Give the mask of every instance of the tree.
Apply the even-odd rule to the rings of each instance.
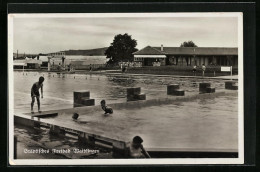
[[[125,35],[119,34],[115,36],[113,41],[106,51],[105,50],[105,55],[110,59],[109,63],[116,63],[120,61],[133,61],[133,55],[132,53],[137,51],[138,49],[135,48],[137,44],[137,42],[136,40],[131,38],[131,35],[128,35],[127,33],[123,34]]]
[[[187,41],[183,42],[180,46],[181,47],[199,47],[192,41],[188,41],[186,42]],[[189,63],[188,65],[189,61],[189,57],[185,57],[185,59],[188,67]]]
[[[192,41],[188,41],[186,42],[187,41],[183,42],[180,46],[181,47],[199,47]]]

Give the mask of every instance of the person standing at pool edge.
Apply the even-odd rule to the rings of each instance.
[[[206,68],[206,67],[203,63],[202,66],[202,76],[204,77],[205,72]]]
[[[35,96],[37,100],[38,110],[39,114],[41,112],[40,109],[40,95],[39,90],[41,87],[41,98],[43,98],[43,87],[44,77],[40,76],[42,77],[40,77],[38,82],[34,83],[31,89],[31,96],[32,100],[31,105],[31,113],[34,113],[33,108],[35,100]]]
[[[193,67],[193,76],[196,76],[196,70],[197,66],[195,64]]]

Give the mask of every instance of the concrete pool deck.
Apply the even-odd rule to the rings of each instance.
[[[205,99],[214,97],[231,96],[237,96],[237,91],[231,91],[227,90],[209,94],[202,94],[190,95],[182,97],[171,97],[142,101],[138,101],[122,103],[109,104],[114,110],[114,114],[105,117],[100,106],[91,106],[47,111],[33,114],[29,113],[23,114],[15,114],[15,123],[18,123],[35,127],[39,127],[43,126],[52,129],[57,132],[63,131],[66,132],[73,132],[77,134],[79,138],[87,141],[93,139],[95,144],[110,147],[114,149],[124,150],[128,147],[131,140],[135,135],[142,135],[145,147],[149,150],[156,150],[174,152],[197,152],[237,152],[237,133],[234,135],[235,127],[230,123],[226,123],[225,126],[218,126],[221,122],[225,123],[225,118],[222,116],[213,116],[214,119],[208,121],[204,120],[199,122],[196,115],[191,116],[183,119],[185,124],[179,122],[180,118],[182,114],[173,114],[174,119],[169,120],[164,118],[164,113],[160,113],[171,104],[175,102],[188,102],[200,98]],[[76,112],[80,114],[79,122],[73,121],[71,117]],[[57,116],[50,117],[46,117],[46,114],[57,114]],[[172,131],[169,131],[170,128],[164,126],[164,124],[172,126]],[[158,131],[154,131],[151,126],[157,126]],[[231,113],[224,110],[223,113]],[[193,142],[189,141],[193,138]],[[150,111],[151,114],[146,113]],[[196,133],[189,133],[194,131]]]

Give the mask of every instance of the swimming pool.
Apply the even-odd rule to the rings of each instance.
[[[96,104],[99,105],[99,102],[103,99],[107,100],[107,104],[123,102],[126,102],[126,87],[141,87],[141,91],[146,94],[146,98],[150,99],[167,97],[166,88],[168,84],[180,84],[181,89],[184,89],[186,95],[198,92],[198,83],[205,81],[204,79],[199,79],[167,77],[145,76],[114,75],[88,75],[70,74],[58,75],[57,73],[31,72],[14,72],[14,112],[29,112],[31,99],[30,93],[32,84],[37,81],[40,76],[45,76],[44,87],[44,97],[41,101],[42,110],[51,110],[65,108],[73,108],[73,91],[86,90],[90,91],[90,97],[95,99]],[[221,80],[207,80],[207,82],[211,82],[212,86],[215,86],[217,91],[224,90],[224,82]]]
[[[183,151],[187,150],[196,151],[229,151],[238,149],[238,126],[237,103],[237,98],[233,96],[220,96],[222,97],[200,98],[192,102],[176,102],[171,104],[159,106],[149,106],[141,108],[140,107],[128,109],[118,107],[114,109],[114,113],[109,116],[104,116],[102,109],[89,112],[87,111],[80,113],[80,120],[87,123],[77,123],[71,119],[72,113],[60,113],[57,117],[49,118],[52,122],[66,124],[67,126],[76,125],[83,130],[96,133],[116,139],[130,140],[137,135],[141,136],[144,140],[144,145],[147,150],[152,150]],[[77,140],[69,138],[65,139],[50,135],[47,131],[31,131],[31,129],[25,129],[21,127],[15,127],[15,134],[19,134],[19,136],[26,137],[54,148],[78,148],[82,147],[89,148],[88,145],[80,145]],[[96,155],[92,158],[101,156],[107,158],[113,158],[112,152],[101,151],[100,155]],[[230,102],[227,107],[226,102]]]
[[[203,148],[213,150],[229,150],[238,148],[238,96],[236,94],[224,96],[212,96],[208,98],[198,98],[191,101],[178,101],[168,104],[158,106],[154,105],[143,107],[139,107],[129,109],[121,108],[115,108],[113,114],[109,117],[104,117],[103,113],[101,109],[93,113],[80,114],[81,120],[89,121],[86,124],[78,124],[84,129],[94,128],[95,126],[99,126],[97,130],[105,135],[123,136],[125,140],[129,140],[136,135],[140,135],[144,140],[144,146],[148,149],[188,149],[199,150]],[[180,84],[181,88],[185,90],[186,95],[198,94],[198,83],[206,81],[215,86],[217,91],[224,91],[224,81],[220,80],[205,80],[201,79],[168,77],[146,76],[110,75],[93,75],[65,74],[30,72],[25,73],[19,72],[14,72],[14,107],[15,113],[30,112],[30,101],[31,103],[30,91],[32,84],[38,80],[39,76],[45,76],[44,89],[44,99],[41,98],[42,110],[65,109],[73,107],[73,91],[86,90],[90,90],[90,97],[95,99],[98,106],[100,100],[105,99],[109,104],[126,102],[126,87],[141,87],[143,93],[147,94],[147,99],[167,98],[166,87],[169,84]],[[68,148],[89,148],[88,145],[80,145],[76,139],[69,138],[65,139],[49,135],[47,131],[35,131],[19,126],[15,126],[15,134],[46,144],[51,147]],[[52,120],[59,122],[65,122],[72,125],[75,125],[71,119],[71,114],[62,113]],[[88,158],[113,158],[112,153],[105,150],[100,149],[102,153]]]

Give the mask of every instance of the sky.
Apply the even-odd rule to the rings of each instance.
[[[44,18],[14,18],[13,29],[13,50],[15,53],[18,49],[19,53],[34,53],[32,54],[56,52],[71,49],[75,50],[82,49],[90,49],[106,47],[110,46],[113,40],[115,35],[127,33],[132,36],[133,39],[137,40],[137,47],[139,50],[149,45],[158,47],[162,44],[166,47],[179,47],[182,42],[191,40],[199,47],[238,47],[238,19],[234,17],[153,17],[140,18],[132,17],[90,18],[79,17],[77,18],[62,17],[56,18]]]

